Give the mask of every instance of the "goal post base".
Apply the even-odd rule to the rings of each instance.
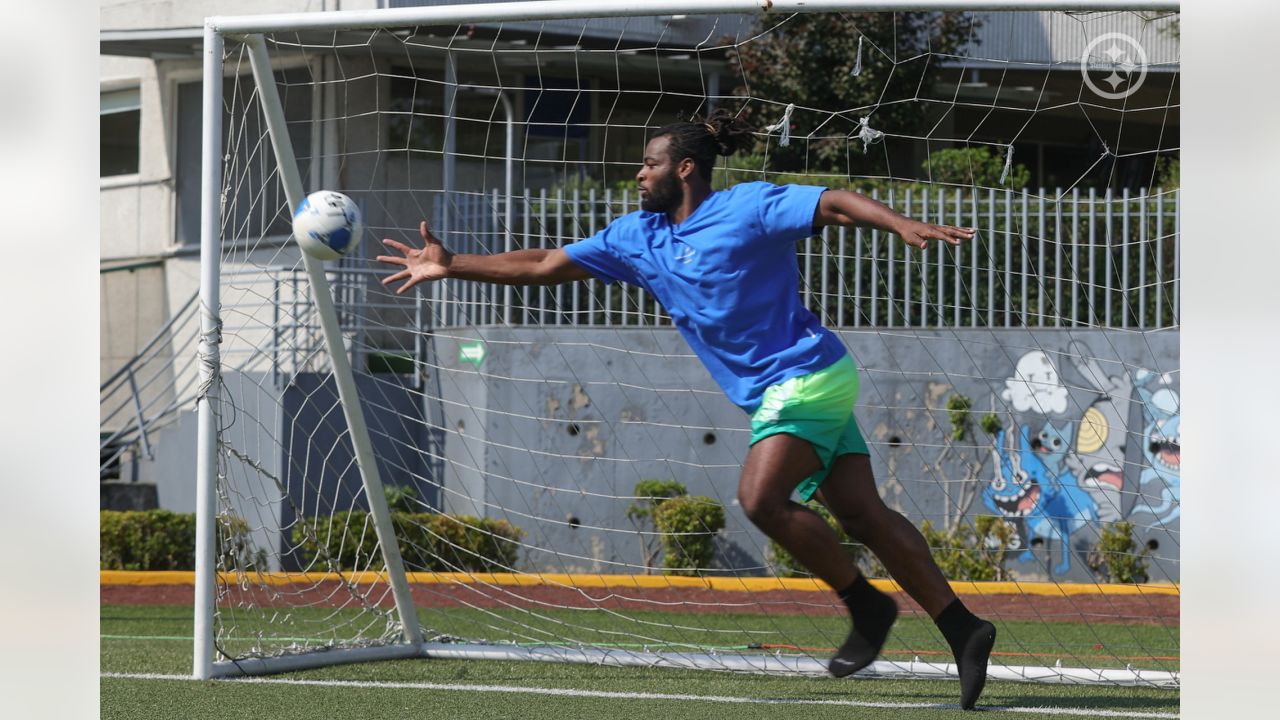
[[[266,657],[251,657],[233,661],[228,660],[213,662],[212,678],[234,678],[306,670],[339,665],[386,660],[398,660],[422,657],[424,652],[423,645],[417,645],[400,643],[352,648],[330,648],[295,654]]]

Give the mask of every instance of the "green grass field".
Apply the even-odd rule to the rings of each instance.
[[[191,666],[191,607],[104,605],[101,610],[101,706],[103,718],[315,718],[319,714],[367,718],[519,718],[523,720],[567,720],[577,718],[717,718],[785,720],[796,718],[939,718],[961,716],[956,704],[958,684],[949,681],[795,678],[651,668],[625,668],[537,663],[434,660],[395,661],[338,667],[245,680],[201,682],[187,680]],[[1059,686],[991,681],[979,705],[986,710],[1038,718],[1083,717],[1175,717],[1178,711],[1178,691],[1137,688]],[[1000,628],[1001,637],[1017,638],[1016,651],[1033,652],[1037,648],[1072,648],[1072,657],[1082,661],[1101,644],[1111,658],[1132,648],[1167,647],[1178,640],[1166,628],[1009,623]],[[797,643],[823,647],[830,642],[830,627],[810,617],[770,617],[771,626]],[[904,618],[887,645],[921,650],[934,637],[916,619]],[[726,639],[745,622],[742,617],[700,616],[698,625],[719,624]],[[632,613],[661,624],[648,626],[651,635],[662,638],[664,624],[677,624],[682,616]],[[1177,670],[1167,661],[1133,662],[1133,666]],[[450,623],[479,622],[456,609]],[[490,619],[488,640],[520,640],[499,635]],[[1034,664],[1014,657],[1010,664]]]

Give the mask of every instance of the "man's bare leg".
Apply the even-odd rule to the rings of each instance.
[[[828,665],[832,674],[842,677],[864,669],[877,656],[897,615],[897,607],[893,600],[870,585],[849,559],[832,528],[816,513],[790,499],[793,489],[822,466],[811,444],[794,436],[782,434],[768,437],[752,446],[748,454],[739,485],[739,501],[748,518],[807,568],[837,591],[850,610],[854,629]]]
[[[922,535],[905,517],[885,505],[876,488],[869,457],[865,455],[844,455],[837,458],[830,474],[820,487],[818,499],[829,509],[849,535],[861,542],[874,552],[899,585],[934,619],[953,650],[961,680],[961,707],[972,710],[985,684],[988,661],[995,639],[995,627],[971,614],[953,592],[936,564]]]
[[[838,536],[818,514],[790,499],[792,492],[799,483],[821,467],[818,457],[810,443],[792,435],[780,434],[765,438],[751,447],[743,468],[738,489],[739,502],[748,519],[784,548],[799,562],[834,588],[844,588],[857,577],[858,572],[841,548]]]
[[[934,561],[927,544],[919,530],[903,516],[885,505],[876,488],[869,457],[865,455],[844,455],[837,458],[831,473],[819,489],[817,497],[832,513],[849,535],[868,547],[877,557],[897,583],[934,619],[957,597]]]

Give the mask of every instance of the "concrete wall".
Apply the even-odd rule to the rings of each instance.
[[[1140,334],[1083,331],[959,330],[843,333],[862,371],[857,418],[868,440],[882,495],[914,522],[969,523],[976,514],[1003,516],[1017,529],[1020,544],[1006,566],[1020,578],[1091,579],[1084,561],[1103,523],[1126,518],[1136,523],[1138,541],[1153,544],[1152,578],[1177,579],[1179,534],[1178,333]],[[748,444],[747,418],[724,398],[675,332],[668,329],[486,329],[438,341],[446,440],[445,507],[484,507],[487,515],[505,518],[529,532],[525,565],[548,571],[631,572],[642,561],[642,538],[625,515],[636,483],[645,478],[678,479],[693,493],[718,498],[729,510],[720,565],[742,572],[759,571],[767,541],[745,519],[735,502],[737,474]],[[947,399],[958,392],[973,400],[973,431],[960,441],[952,441]],[[460,357],[460,346],[482,340],[486,355],[481,363]],[[993,436],[977,428],[978,416],[994,412],[1002,430]]]
[[[729,511],[716,568],[742,574],[765,573],[767,541],[744,517],[735,500],[737,480],[749,439],[747,417],[725,399],[680,337],[671,329],[490,328],[434,335],[425,392],[397,381],[361,375],[360,385],[385,484],[414,484],[428,505],[449,512],[504,518],[527,532],[520,567],[549,572],[643,572],[650,529],[627,518],[637,481],[676,478],[693,494],[715,497]],[[1018,579],[1092,580],[1085,561],[1102,528],[1119,519],[1134,522],[1136,541],[1149,549],[1152,580],[1180,578],[1180,423],[1177,333],[1108,333],[1100,331],[958,330],[842,333],[860,367],[860,396],[856,416],[868,441],[881,495],[915,523],[971,523],[976,515],[1002,516],[1018,533],[1006,566]],[[230,373],[225,390],[224,439],[254,463],[233,455],[223,459],[230,510],[249,520],[262,547],[279,547],[297,506],[309,514],[364,505],[331,384],[310,378],[281,392],[267,375]],[[161,507],[182,511],[194,510],[195,414],[186,413],[154,439],[158,457],[143,468],[141,480],[156,482]],[[947,401],[958,393],[971,399],[970,432],[956,441]],[[981,415],[993,414],[1000,428],[993,435],[978,427]]]

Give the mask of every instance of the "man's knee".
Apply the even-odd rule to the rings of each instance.
[[[770,516],[777,511],[777,503],[761,493],[745,489],[740,487],[738,495],[739,504],[747,518],[758,526],[767,522]]]

